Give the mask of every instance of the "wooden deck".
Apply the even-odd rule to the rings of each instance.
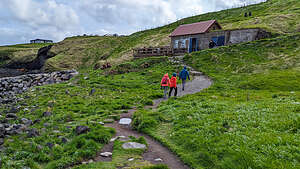
[[[138,48],[133,50],[133,56],[136,58],[148,57],[153,56],[168,56],[179,55],[187,53],[187,49],[185,48],[178,49],[174,49],[169,46],[162,46],[160,47],[154,47],[142,48]]]

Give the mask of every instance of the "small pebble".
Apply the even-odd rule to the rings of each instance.
[[[128,159],[128,161],[133,161],[134,159],[135,158],[132,158]]]
[[[112,153],[110,152],[106,152],[99,154],[104,157],[108,157],[112,156]]]

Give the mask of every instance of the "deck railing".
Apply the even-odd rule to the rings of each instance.
[[[133,56],[136,58],[146,57],[155,56],[167,56],[178,55],[182,54],[187,53],[187,49],[186,48],[174,49],[169,46],[162,46],[160,47],[154,47],[142,48],[138,48],[133,50]]]

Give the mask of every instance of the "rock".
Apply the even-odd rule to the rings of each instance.
[[[35,119],[37,120],[34,120],[33,124],[41,123],[39,122],[42,120],[38,119]]]
[[[64,144],[68,142],[69,141],[65,138],[61,138],[62,143],[64,143]]]
[[[190,74],[194,76],[200,76],[204,74],[201,72],[194,71],[190,71]]]
[[[48,123],[44,123],[43,126],[45,127],[49,127],[51,125]]]
[[[100,122],[98,122],[98,124],[103,125],[106,123]]]
[[[9,113],[13,113],[14,114],[18,112],[19,111],[16,107],[12,107],[9,112]]]
[[[108,157],[112,156],[112,153],[110,152],[106,152],[99,154],[104,157]]]
[[[84,77],[84,80],[90,79],[88,77]]]
[[[91,158],[88,162],[89,163],[93,163],[94,162]]]
[[[52,115],[52,113],[50,112],[44,112],[43,115],[43,117],[48,117]]]
[[[53,133],[57,134],[60,133],[62,133],[58,130],[53,130]]]
[[[97,91],[95,89],[91,89],[90,93],[88,94],[91,96]]]
[[[4,139],[2,138],[0,138],[0,145],[3,145],[4,143]]]
[[[132,158],[128,159],[128,161],[133,161],[134,159],[135,158]]]
[[[118,136],[116,137],[111,139],[110,142],[114,142],[115,140],[120,139],[120,141],[126,141],[131,140],[125,136]]]
[[[29,119],[23,118],[22,117],[21,121],[24,125],[28,120]]]
[[[17,115],[13,113],[8,113],[7,115],[6,113],[6,118],[10,118],[17,119]]]
[[[122,118],[121,120],[120,118],[119,124],[124,125],[130,125],[132,121],[130,118]]]
[[[113,138],[109,141],[112,142],[113,142],[119,138],[117,137]]]
[[[77,126],[75,130],[76,134],[78,135],[86,133],[90,130],[89,127],[85,126]]]
[[[128,143],[124,143],[122,146],[122,148],[127,149],[146,149],[146,145],[134,142],[126,142]]]
[[[50,148],[51,150],[53,148],[54,144],[50,142],[46,143],[46,146]]]
[[[33,128],[29,130],[27,134],[27,138],[28,136],[30,138],[39,136],[39,133],[37,129]]]
[[[66,71],[47,73],[40,73],[40,71],[37,71],[23,72],[20,74],[27,74],[25,75],[10,77],[0,78],[0,104],[10,104],[22,99],[23,98],[18,98],[17,99],[16,94],[20,94],[29,89],[33,92],[35,90],[30,88],[34,86],[43,85],[61,82],[68,80],[78,74],[79,73],[74,70],[70,70],[72,71]],[[16,114],[18,112],[19,108],[14,108],[14,107],[7,113],[12,113]],[[23,65],[27,67],[27,64]],[[6,71],[11,71],[11,69],[10,69]],[[28,98],[28,95],[24,97]],[[0,75],[1,77],[1,73],[0,71]],[[12,76],[14,75],[9,75]]]
[[[157,162],[161,162],[164,161],[160,158],[158,158],[153,161]]]
[[[32,120],[29,120],[25,118],[22,118],[21,120],[24,125],[29,126],[33,124]]]
[[[0,138],[4,138],[5,134],[5,128],[3,124],[0,124]]]

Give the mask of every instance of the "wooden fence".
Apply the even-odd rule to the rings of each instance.
[[[174,49],[169,46],[163,46],[161,47],[154,47],[142,48],[138,48],[133,50],[133,56],[136,58],[146,57],[155,56],[166,56],[179,55],[187,53],[187,49],[185,48],[178,49]]]

